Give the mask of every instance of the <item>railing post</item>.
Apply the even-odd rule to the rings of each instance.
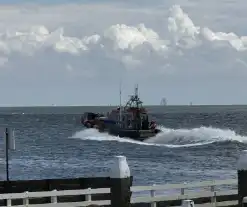
[[[87,201],[91,201],[92,199],[91,198],[91,194],[87,194],[86,196],[85,194],[85,200]],[[88,190],[91,190],[91,188],[88,188]]]
[[[131,205],[131,192],[130,188],[132,184],[132,178],[130,175],[130,170],[125,156],[116,156],[112,165],[110,169],[110,182],[111,196],[110,194],[111,200],[111,206],[114,207],[130,207]]]
[[[242,207],[243,198],[247,196],[247,150],[243,150],[241,153],[237,163],[238,177],[238,197],[239,207]]]
[[[180,191],[181,189],[181,195],[185,195],[185,188],[181,188]]]
[[[28,191],[25,192],[25,197],[23,199],[23,204],[24,206],[27,205],[25,206],[29,205],[29,202]]]
[[[182,202],[181,207],[195,207],[194,202],[193,200],[182,200]]]
[[[56,195],[52,195],[51,198],[51,203],[57,203],[57,195],[56,194],[57,190],[55,189],[51,191]]]
[[[12,200],[11,199],[7,199],[7,207],[13,206],[12,205]]]
[[[150,193],[151,193],[151,197],[154,198],[155,196],[155,190],[151,190]],[[150,203],[152,204],[149,206],[153,207],[156,207],[156,202],[155,201]],[[155,186],[155,184],[152,185]]]
[[[247,207],[247,197],[244,197],[242,201],[242,207]]]
[[[213,193],[211,198],[211,202],[215,207],[216,205],[217,200],[215,199],[217,199],[215,190],[215,186],[211,186],[211,192]]]

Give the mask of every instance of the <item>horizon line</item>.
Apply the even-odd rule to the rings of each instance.
[[[119,105],[117,104],[115,105],[18,105],[14,106],[8,105],[0,105],[0,108],[25,108],[42,107],[52,107],[56,108],[61,107],[118,107]],[[192,104],[194,105],[186,104],[179,104],[161,105],[142,105],[145,107],[179,107],[183,106],[192,107],[209,106],[213,107],[214,106],[247,106],[247,102],[246,104]]]

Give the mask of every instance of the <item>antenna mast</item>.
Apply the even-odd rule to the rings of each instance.
[[[138,97],[138,84],[136,84],[135,91],[135,96]]]
[[[120,95],[119,99],[120,97],[120,105],[119,118],[120,125],[121,125],[122,117],[122,106],[121,102],[122,90],[122,81],[120,80],[119,94]]]
[[[135,99],[137,100],[136,105],[137,103],[137,107],[139,107],[139,103],[137,102],[139,102],[138,95],[138,84],[136,84],[135,89]]]

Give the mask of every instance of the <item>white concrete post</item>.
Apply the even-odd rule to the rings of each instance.
[[[125,156],[116,156],[110,168],[110,176],[111,196],[111,206],[114,207],[130,207],[131,205],[130,201],[131,197],[131,193],[130,188],[132,184],[132,178],[130,175],[130,170]]]
[[[239,206],[242,206],[243,198],[247,196],[247,150],[243,150],[240,155],[237,163],[238,177],[238,196]]]

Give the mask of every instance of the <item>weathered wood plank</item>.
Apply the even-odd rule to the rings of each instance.
[[[205,197],[212,197],[214,196],[214,192],[209,192],[205,191],[203,192],[197,193],[193,193],[182,195],[177,195],[179,194],[173,195],[169,195],[163,196],[161,195],[153,197],[149,196],[143,196],[132,198],[131,202],[134,203],[141,203],[139,202],[146,203],[164,201],[170,201],[188,199],[193,199]],[[235,190],[229,190],[231,191],[218,192],[217,191],[216,196],[225,196],[237,194],[237,191]]]
[[[27,206],[34,207],[76,207],[93,205],[106,206],[110,205],[110,200],[105,200],[107,201],[92,201],[76,202],[62,203],[58,203],[52,204],[54,203],[38,204],[30,204]],[[26,207],[26,205],[16,205],[13,207]]]
[[[110,193],[110,189],[108,188],[99,188],[97,189],[90,189],[76,190],[72,190],[54,191],[48,191],[34,192],[30,192],[7,194],[0,194],[0,199],[14,199],[33,198],[39,198],[57,196],[69,196],[80,195],[105,194]]]
[[[229,201],[217,202],[217,207],[236,206],[238,205],[238,201],[236,200],[234,201]],[[195,204],[196,207],[215,207],[214,203],[204,203],[202,204]],[[173,206],[176,207],[182,207],[180,206]]]
[[[237,180],[235,179],[231,179],[227,180],[221,180],[205,181],[188,183],[178,184],[168,184],[162,185],[144,186],[132,186],[131,189],[132,192],[151,191],[152,190],[169,190],[173,189],[190,188],[200,188],[213,186],[228,185],[237,185]]]

